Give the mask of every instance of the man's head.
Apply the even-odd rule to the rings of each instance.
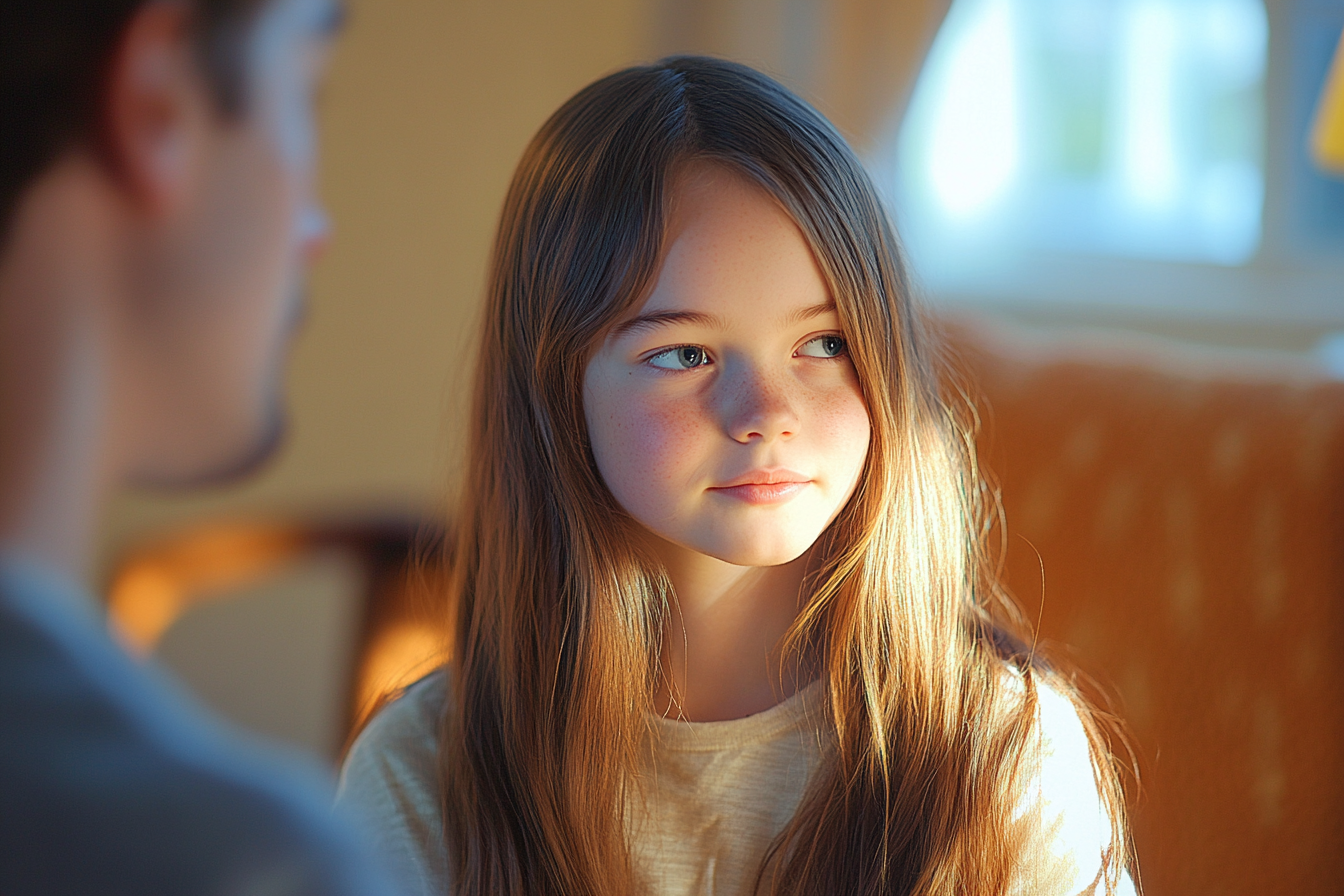
[[[325,221],[314,194],[315,155],[312,100],[339,8],[334,0],[43,0],[0,6],[0,179],[0,268],[31,246],[71,238],[79,231],[99,280],[94,318],[115,404],[112,429],[122,477],[164,484],[188,483],[229,474],[268,452],[280,428],[279,380],[306,267],[325,239]],[[56,195],[77,197],[86,207],[77,228],[51,226],[62,219],[43,208]]]

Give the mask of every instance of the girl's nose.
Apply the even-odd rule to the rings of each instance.
[[[760,370],[744,369],[728,384],[722,408],[726,430],[733,440],[746,444],[756,439],[768,442],[792,437],[797,431],[799,422],[785,382],[780,377],[768,375]]]

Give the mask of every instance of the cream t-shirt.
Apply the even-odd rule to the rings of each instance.
[[[698,723],[653,718],[643,774],[647,786],[630,813],[632,864],[649,896],[749,896],[766,850],[796,811],[813,772],[818,768],[830,737],[823,716],[825,694],[818,681],[773,708],[740,720]],[[341,773],[338,805],[363,815],[386,858],[414,896],[444,896],[452,892],[451,868],[444,840],[437,732],[447,694],[446,673],[439,671],[417,683],[376,717],[353,744]],[[1098,798],[1086,736],[1073,706],[1061,695],[1044,687],[1040,691],[1039,732],[1033,774],[1020,811],[1040,833],[1015,892],[1024,896],[1060,896],[1091,892],[1109,837],[1109,823]],[[1126,877],[1120,892],[1134,893]]]

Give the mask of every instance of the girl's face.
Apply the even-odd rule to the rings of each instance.
[[[871,427],[833,301],[801,231],[765,190],[725,167],[702,162],[688,166],[674,186],[664,261],[649,299],[617,325],[589,362],[584,383],[585,412],[593,451],[601,475],[620,505],[667,547],[683,549],[740,566],[775,566],[801,557],[842,508],[856,486],[866,455]]]

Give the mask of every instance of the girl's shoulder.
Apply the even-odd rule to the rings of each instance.
[[[1030,756],[1038,761],[1054,775],[1070,779],[1074,784],[1094,780],[1091,758],[1091,747],[1079,706],[1068,695],[1063,686],[1046,676],[1037,676],[1036,681],[1036,708]],[[1025,690],[1018,673],[1015,677],[1017,683],[1014,690]]]
[[[1090,743],[1079,706],[1069,695],[1066,685],[1047,672],[1033,671],[1031,677],[1035,692],[1036,704],[1027,758],[1045,765],[1055,774],[1077,779],[1078,774],[1085,771],[1087,780],[1093,780]],[[1003,668],[1000,710],[1015,711],[1027,694],[1027,672],[1006,663]]]
[[[353,743],[347,755],[345,768],[369,755],[391,755],[410,760],[422,757],[428,749],[431,753],[436,751],[439,725],[444,713],[448,696],[448,670],[439,668],[408,686],[394,699],[388,702],[375,713]]]
[[[444,837],[438,733],[449,691],[447,671],[439,669],[407,688],[400,697],[382,708],[354,741],[341,768],[336,806],[364,827],[410,894],[449,892],[448,857]]]
[[[1016,818],[1028,826],[1026,866],[1035,873],[1028,874],[1026,893],[1083,893],[1096,883],[1095,893],[1106,892],[1098,880],[1112,842],[1111,816],[1098,783],[1092,747],[1080,709],[1062,686],[1043,676],[1037,677],[1035,723],[1024,752],[1024,778]],[[1122,874],[1115,893],[1134,893],[1127,874]],[[1015,690],[1024,690],[1019,672]]]

